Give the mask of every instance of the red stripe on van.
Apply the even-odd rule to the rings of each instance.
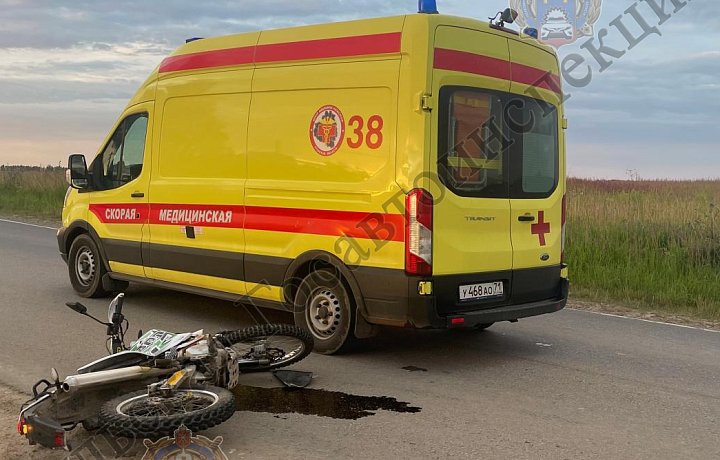
[[[253,64],[255,51],[255,46],[217,50],[174,56],[164,59],[160,67],[159,73],[163,73],[204,68],[218,67],[249,64]]]
[[[321,210],[257,207],[247,207],[244,228],[252,230],[262,230],[282,232],[337,236],[348,236],[365,239],[373,239],[385,241],[404,241],[404,216],[397,214],[365,213],[357,212]]]
[[[167,57],[160,66],[160,73],[247,64],[333,58],[398,53],[401,48],[401,32],[336,38],[262,45],[234,48]]]
[[[380,34],[293,42],[264,45],[258,45],[255,62],[258,63],[346,57],[396,53],[400,51],[402,34],[399,32]]]
[[[245,210],[243,206],[225,205],[191,205],[169,204],[150,204],[150,212],[149,223],[159,225],[195,226],[202,227],[233,228],[243,228],[244,216]]]
[[[513,81],[524,84],[543,88],[557,93],[561,93],[561,84],[560,77],[550,72],[536,68],[516,63],[511,64],[512,79]]]
[[[491,77],[538,87],[560,93],[561,89],[559,76],[544,70],[500,59],[467,52],[440,48],[436,48],[434,68],[436,69],[462,72]]]
[[[130,224],[142,224],[146,223],[148,216],[148,205],[143,203],[136,203],[132,204],[90,204],[89,211],[95,215],[100,222],[107,223]]]
[[[143,224],[147,222],[156,225],[191,226],[214,228],[231,228],[335,236],[348,236],[356,238],[386,241],[404,241],[405,224],[403,215],[393,214],[322,210],[224,205],[137,204],[114,204],[110,205],[91,205],[90,209],[101,222],[111,224]]]
[[[434,59],[434,68],[444,70],[457,71],[507,80],[511,80],[511,74],[510,63],[504,60],[476,54],[455,50],[436,48]]]

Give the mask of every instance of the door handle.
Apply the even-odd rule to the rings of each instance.
[[[131,196],[133,198],[144,198],[145,194],[142,192],[134,192],[136,193],[132,193]]]
[[[518,221],[523,222],[534,222],[536,218],[535,217],[535,216],[528,215],[518,216]]]

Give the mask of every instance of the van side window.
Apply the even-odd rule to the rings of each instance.
[[[111,190],[122,186],[136,179],[142,171],[148,117],[146,113],[130,115],[122,122],[113,135],[101,155],[96,158],[91,168],[93,172],[93,189],[98,190]]]
[[[443,88],[441,95],[441,122],[439,135],[440,149],[438,160],[438,171],[444,185],[460,196],[491,198],[508,198],[507,158],[503,143],[503,126],[502,97],[494,92],[459,88]]]

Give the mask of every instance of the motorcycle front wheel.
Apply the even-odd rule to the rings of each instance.
[[[233,349],[237,355],[241,372],[254,372],[271,371],[297,363],[309,355],[313,351],[314,340],[308,331],[297,327],[285,324],[264,324],[250,327],[231,332],[222,333],[221,341],[224,345]]]
[[[109,401],[102,406],[99,416],[100,425],[115,437],[159,439],[168,436],[172,437],[177,429],[183,425],[193,432],[202,431],[222,423],[230,418],[236,410],[235,396],[229,391],[220,387],[209,386],[195,389],[176,389],[170,397],[148,395],[147,389],[121,396]]]

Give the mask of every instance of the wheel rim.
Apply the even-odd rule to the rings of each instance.
[[[77,279],[84,286],[90,286],[94,280],[96,272],[96,261],[92,250],[88,247],[81,248],[76,257],[76,264],[75,264]]]
[[[218,402],[219,398],[215,393],[203,390],[177,390],[177,392],[170,397],[150,396],[146,394],[140,395],[121,402],[116,409],[117,413],[130,417],[155,417],[170,416],[180,414],[185,414],[205,409],[214,405]]]
[[[269,361],[269,366],[276,367],[293,360],[297,356],[303,354],[305,350],[305,344],[301,339],[289,336],[279,335],[270,335],[272,336],[260,337],[233,344],[232,348],[237,354],[239,359],[244,360],[260,361],[265,360]]]
[[[310,327],[311,332],[317,339],[326,340],[333,336],[339,327],[342,317],[342,309],[340,299],[336,296],[334,292],[326,288],[319,288],[314,291],[310,298],[309,305],[305,312],[307,323]]]

